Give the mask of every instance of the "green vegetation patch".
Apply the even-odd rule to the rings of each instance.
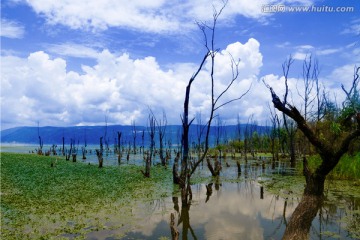
[[[339,162],[336,166],[330,173],[327,177],[329,179],[337,179],[360,180],[360,152],[358,152],[352,156],[348,154],[346,154],[341,158]],[[320,165],[321,161],[321,159],[319,155],[316,155],[308,157],[308,164],[310,168],[310,169],[314,170],[318,166]],[[298,171],[302,173],[303,166],[302,164],[298,164]]]
[[[261,179],[263,180],[258,180],[259,184],[263,185],[267,191],[271,193],[272,194],[279,196],[283,198],[295,197],[299,197],[302,196],[305,184],[305,180],[303,176],[299,176],[297,175],[293,176],[271,175],[267,177],[266,176]]]
[[[132,214],[132,208],[142,202],[146,202],[165,197],[170,196],[173,190],[171,171],[160,167],[152,167],[150,179],[144,178],[140,171],[143,167],[135,166],[107,167],[101,168],[91,165],[66,161],[60,158],[23,154],[1,153],[1,238],[6,239],[26,239],[31,238],[35,239],[42,238],[47,239],[64,236],[69,233],[72,237],[82,238],[86,233],[103,229],[117,229],[132,222],[136,225],[136,220]],[[55,167],[50,167],[52,162]]]

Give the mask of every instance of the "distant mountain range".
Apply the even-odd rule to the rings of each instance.
[[[85,126],[63,127],[17,127],[1,131],[1,143],[12,143],[35,144],[39,143],[39,135],[45,145],[57,144],[61,144],[64,137],[65,144],[69,144],[71,139],[75,140],[75,143],[83,145],[86,141],[87,144],[99,144],[100,137],[103,137],[108,141],[109,145],[113,145],[117,138],[117,132],[121,132],[121,143],[124,144],[132,143],[134,136],[134,130],[133,126],[113,125],[109,126]],[[217,127],[215,126],[211,127],[210,136],[210,142],[212,145],[220,134],[220,142],[237,138],[239,137],[238,132],[238,127],[235,125],[230,125],[228,126]],[[180,144],[182,128],[180,125],[166,125],[165,141],[167,142],[171,141],[171,144]],[[150,140],[148,127],[142,126],[136,126],[136,144],[142,144],[142,135],[144,135],[144,143],[146,147],[149,144]],[[260,136],[268,131],[270,127],[262,126],[241,124],[240,126],[241,138],[243,138],[246,127],[254,132],[255,130]],[[190,142],[197,142],[199,125],[192,125],[189,132]],[[158,141],[158,132],[156,132],[156,141]]]

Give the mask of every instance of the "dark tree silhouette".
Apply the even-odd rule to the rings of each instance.
[[[166,166],[167,162],[166,163],[166,158],[164,154],[164,139],[166,131],[167,123],[167,119],[165,111],[163,111],[162,115],[162,119],[158,120],[155,117],[156,125],[157,129],[159,138],[159,153],[162,166]]]
[[[311,127],[310,122],[305,120],[305,119],[296,107],[288,103],[285,98],[282,102],[275,92],[272,87],[269,86],[274,107],[292,119],[297,123],[297,127],[302,131],[309,141],[315,148],[322,160],[321,164],[317,167],[315,171],[311,172],[307,165],[306,157],[304,160],[304,174],[306,178],[306,183],[305,194],[314,195],[322,195],[323,193],[325,179],[328,173],[336,166],[340,159],[347,151],[351,141],[360,136],[360,110],[357,108],[350,118],[353,118],[356,122],[356,129],[343,136],[339,136],[337,140],[339,144],[335,144],[332,142],[328,142],[326,139],[319,137],[315,130]],[[356,88],[359,81],[359,68],[357,68],[353,82],[353,86]],[[286,95],[289,88],[286,88]]]
[[[132,125],[133,131],[132,130],[133,138],[133,152],[136,156],[136,150],[137,152],[136,145],[136,141],[137,133],[135,121],[132,121]]]
[[[295,210],[289,222],[283,237],[283,239],[307,239],[312,219],[315,217],[323,198],[324,186],[326,176],[333,170],[340,160],[340,159],[348,150],[350,145],[355,139],[360,137],[360,108],[359,91],[358,87],[360,67],[356,67],[351,89],[347,91],[342,87],[347,96],[342,109],[340,119],[335,119],[337,124],[341,124],[342,133],[337,133],[332,136],[333,142],[321,136],[320,131],[317,127],[318,122],[315,123],[305,119],[304,117],[296,107],[286,101],[286,96],[282,102],[271,86],[265,83],[270,90],[274,107],[295,121],[298,127],[316,150],[322,160],[320,164],[313,172],[309,167],[305,155],[303,158],[303,173],[305,177],[306,183],[302,200]],[[285,81],[286,87],[285,95],[289,94],[288,91],[287,81]],[[322,131],[330,132],[328,128]]]
[[[98,160],[98,164],[99,168],[102,168],[103,166],[103,137],[100,137],[100,149],[96,149],[96,153]]]
[[[38,133],[39,145],[39,149],[37,150],[37,154],[39,155],[43,155],[43,141],[40,135],[40,133],[39,120],[37,123],[38,127],[37,128]]]
[[[224,95],[230,88],[237,79],[239,75],[238,66],[240,60],[235,61],[230,54],[232,73],[232,77],[226,87],[222,90],[218,96],[215,96],[215,78],[214,74],[215,66],[215,58],[218,52],[218,51],[215,47],[215,37],[216,27],[218,19],[226,5],[228,1],[224,1],[223,7],[218,11],[214,8],[212,25],[208,25],[204,23],[197,23],[204,36],[205,48],[207,50],[197,70],[190,79],[186,88],[184,104],[184,111],[182,117],[182,126],[183,130],[182,135],[182,148],[181,171],[179,179],[179,184],[181,189],[182,201],[183,206],[187,206],[192,197],[190,183],[190,179],[200,163],[205,159],[209,148],[209,136],[211,124],[215,116],[215,111],[227,104],[241,99],[250,89],[250,88],[239,97],[222,103],[220,101]],[[194,119],[189,120],[189,107],[191,87],[193,83],[208,59],[210,62],[210,74],[211,96],[211,100],[210,111],[207,124],[206,123],[205,143],[204,152],[198,160],[190,164],[189,151],[189,128]],[[178,178],[176,175],[174,179]]]
[[[145,177],[149,178],[150,176],[150,170],[152,161],[153,153],[154,155],[155,141],[156,122],[155,116],[151,113],[149,113],[148,122],[149,120],[149,129],[150,143],[150,147],[149,152],[145,153],[144,152],[145,167],[145,171],[141,171]]]

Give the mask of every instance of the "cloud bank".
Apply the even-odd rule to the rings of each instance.
[[[167,115],[169,123],[179,124],[182,111],[185,89],[188,81],[198,66],[192,63],[177,63],[166,69],[159,65],[155,57],[150,56],[140,59],[133,59],[128,53],[118,54],[112,53],[106,49],[100,52],[79,49],[97,59],[93,66],[83,65],[81,72],[67,71],[67,61],[62,58],[55,58],[46,52],[40,51],[31,53],[28,57],[1,56],[1,72],[2,86],[1,91],[2,127],[25,125],[34,126],[38,120],[42,126],[47,125],[65,126],[72,125],[102,125],[106,115],[110,124],[130,124],[133,119],[136,123],[146,125],[149,106],[158,115],[164,110]],[[235,42],[217,54],[215,76],[217,80],[216,85],[218,93],[225,88],[231,77],[231,69],[229,53],[236,59],[240,59],[239,69],[240,73],[237,81],[225,97],[224,101],[239,96],[258,81],[258,74],[262,64],[262,56],[259,49],[260,43],[254,39],[250,39],[245,43]],[[191,96],[191,115],[201,111],[206,117],[210,102],[210,87],[209,77],[210,65],[208,62],[194,83]],[[238,113],[244,108],[251,109],[248,114],[243,114],[244,119],[250,114],[263,114],[263,103],[256,103],[252,100],[238,102],[220,113],[225,119],[236,119]]]

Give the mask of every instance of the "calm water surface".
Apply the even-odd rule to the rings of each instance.
[[[232,179],[240,178],[237,183],[217,182],[212,185],[212,195],[207,194],[206,184],[197,184],[192,186],[193,198],[190,209],[182,209],[179,194],[174,190],[173,196],[146,203],[135,204],[131,211],[134,221],[114,230],[104,230],[88,233],[85,238],[92,239],[171,239],[170,222],[170,213],[175,214],[175,225],[180,234],[180,239],[281,239],[291,215],[302,198],[298,195],[285,194],[286,197],[272,194],[259,183],[264,175],[289,173],[285,163],[277,163],[275,170],[270,169],[270,165],[264,168],[254,162],[246,165],[242,164],[242,174],[238,176],[235,163],[229,160],[230,167],[224,167],[222,174]],[[357,229],[359,234],[360,208],[360,197],[344,190],[334,188],[330,184],[327,188],[325,202],[312,223],[310,234],[310,239],[357,239],[348,231]],[[26,146],[2,146],[0,151],[15,152],[30,152],[35,149],[36,145]],[[141,153],[136,156],[132,155],[129,161],[122,160],[122,164],[142,164]],[[109,153],[105,158],[104,165],[118,165],[117,157]],[[121,219],[121,214],[111,213],[108,221],[105,225],[116,225],[117,219]],[[87,155],[86,163],[97,164],[97,159],[94,153]],[[62,237],[74,238],[76,235],[67,234]],[[343,182],[344,186],[351,185],[351,182]],[[202,174],[206,176],[208,171],[204,169]],[[358,188],[349,188],[353,191],[359,191]],[[81,161],[81,150],[77,157]]]

